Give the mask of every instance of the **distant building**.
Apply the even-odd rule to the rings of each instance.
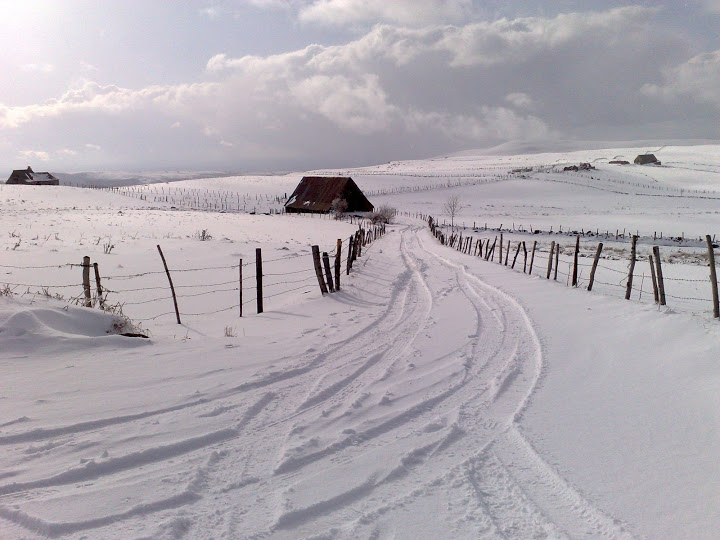
[[[346,212],[372,212],[374,207],[351,178],[347,177],[331,177],[305,176],[300,182],[284,206],[287,213],[330,213],[334,200],[338,199],[346,201],[347,205]]]
[[[645,165],[650,164],[660,165],[662,163],[652,154],[643,154],[637,156],[634,161],[635,164]]]
[[[27,169],[19,170],[14,170],[5,184],[41,185],[59,185],[59,180],[48,172],[34,172],[29,165]]]

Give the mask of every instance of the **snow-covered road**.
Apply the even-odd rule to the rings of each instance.
[[[23,337],[2,363],[18,368],[8,381],[22,386],[24,377],[45,378],[41,391],[15,399],[18,420],[3,424],[0,438],[3,454],[0,481],[0,522],[10,538],[37,534],[64,537],[241,538],[433,538],[628,537],[621,525],[578,493],[528,442],[517,422],[543,371],[543,353],[534,327],[518,302],[444,256],[451,252],[435,242],[422,224],[408,222],[374,245],[360,261],[349,288],[309,305],[317,314],[308,317],[306,305],[275,315],[283,319],[305,318],[291,337],[241,341],[239,345],[190,341],[129,345],[119,337],[101,338],[89,357],[85,342],[46,359],[35,358],[33,374],[23,373],[18,363]],[[54,406],[43,427],[23,428],[44,403]]]

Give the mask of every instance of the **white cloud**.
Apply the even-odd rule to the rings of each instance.
[[[519,108],[530,109],[535,105],[534,100],[527,94],[523,92],[514,92],[506,95],[504,100]]]
[[[459,22],[467,19],[472,11],[472,0],[315,0],[301,9],[299,15],[300,21],[328,25],[342,25],[382,21],[410,25],[434,24],[440,21],[451,22]]]
[[[493,145],[510,140],[543,140],[582,133],[585,137],[601,139],[613,128],[623,132],[631,125],[637,137],[652,123],[664,122],[679,129],[696,130],[696,122],[672,123],[690,109],[668,108],[658,110],[648,105],[651,97],[695,96],[715,100],[712,89],[718,89],[716,52],[687,61],[688,45],[677,36],[653,24],[654,9],[631,7],[602,12],[471,23],[459,26],[440,25],[418,28],[377,25],[352,42],[332,46],[312,45],[282,54],[233,57],[222,52],[208,59],[202,82],[131,89],[85,81],[52,100],[30,106],[0,105],[0,137],[12,131],[12,148],[41,148],[57,152],[60,139],[64,147],[81,148],[90,139],[124,160],[166,154],[168,160],[185,159],[263,160],[279,168],[282,159],[306,159],[307,166],[362,163],[440,153],[475,146]],[[710,127],[694,136],[711,136],[718,128]]]
[[[693,98],[713,105],[720,108],[720,50],[698,55],[683,63],[665,72],[664,77],[665,81],[663,85],[651,84],[644,84],[641,90],[646,95],[668,100],[683,96],[689,96]]]
[[[18,152],[21,159],[28,161],[50,161],[50,154],[44,151],[30,150],[23,150]]]

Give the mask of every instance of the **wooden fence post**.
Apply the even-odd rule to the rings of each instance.
[[[652,282],[654,295],[654,302],[659,305],[659,294],[654,262],[653,255],[649,255],[649,261],[651,273]]]
[[[243,279],[242,275],[243,261],[241,257],[239,260],[239,317],[243,318],[242,317],[243,313],[242,314],[243,308],[243,285],[242,281]]]
[[[548,258],[547,272],[546,279],[550,280],[550,277],[552,269],[552,264],[555,247],[555,241],[552,241],[550,246],[549,259]]]
[[[720,308],[718,298],[718,289],[713,244],[710,235],[706,235],[706,240],[708,248],[710,271],[710,277],[712,290],[713,306],[713,317],[717,318],[720,317]]]
[[[323,252],[322,256],[323,266],[325,271],[325,275],[328,289],[330,293],[335,292],[329,259],[329,256],[327,252]]]
[[[173,283],[171,277],[164,255],[159,244],[157,248],[161,257],[167,276],[169,283],[176,313],[177,323],[181,325],[181,322],[178,305]]]
[[[534,262],[534,258],[536,250],[537,245],[537,241],[534,241],[532,250],[531,255],[530,264],[529,268],[528,275],[532,275],[532,271]]]
[[[555,261],[554,276],[554,280],[557,281],[558,269],[559,263],[560,243],[556,244],[555,255]]]
[[[511,268],[514,269],[515,264],[520,251],[521,245],[521,244],[519,241],[518,244]]]
[[[508,239],[506,252],[505,256],[505,260],[504,265],[507,266],[508,266],[508,262],[510,249],[511,241],[509,240]]]
[[[335,274],[335,288],[338,292],[340,289],[340,285],[341,263],[342,243],[342,239],[337,239],[335,261],[334,260]]]
[[[348,251],[346,263],[346,275],[349,275],[352,264],[353,245],[353,241],[354,237],[352,234],[349,238],[348,247]]]
[[[312,254],[314,267],[316,275],[321,292],[323,295],[328,293],[328,291],[323,278],[321,266],[319,247],[317,245],[313,245],[311,249],[312,249]]]
[[[590,279],[587,290],[591,292],[594,282],[595,274],[597,266],[598,266],[599,258],[603,248],[603,244],[601,241],[598,245],[591,270]]]
[[[523,272],[526,273],[527,267],[527,250],[526,245],[524,240],[522,243],[522,245],[524,256],[524,261]]]
[[[503,235],[504,234],[500,233],[499,252],[499,263],[502,264],[503,260]]]
[[[84,296],[84,307],[92,307],[90,280],[90,256],[84,256],[82,266],[83,270],[82,273]]]
[[[259,314],[263,313],[263,305],[262,282],[263,275],[262,268],[262,261],[261,248],[256,248],[256,286],[257,298],[256,302],[257,308],[257,313]]]
[[[665,296],[664,283],[661,264],[659,246],[653,246],[653,252],[655,261],[658,285],[660,305],[666,305],[666,300]]]
[[[579,235],[576,238],[576,242],[574,254],[573,270],[572,279],[572,286],[577,288],[578,282],[578,266],[579,248],[579,244],[580,240]]]
[[[636,246],[638,238],[638,235],[633,235],[631,242],[631,257],[627,282],[626,287],[625,299],[629,300],[631,296],[634,269],[635,265],[636,257]]]
[[[101,284],[101,280],[99,271],[99,267],[97,262],[93,263],[95,276],[97,296],[99,307],[104,310],[104,305],[103,290]]]

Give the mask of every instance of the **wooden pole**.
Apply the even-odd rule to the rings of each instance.
[[[337,239],[335,259],[334,263],[335,271],[335,289],[339,291],[340,289],[341,260],[342,246],[342,239]]]
[[[659,247],[657,246],[653,246],[653,252],[655,261],[658,285],[660,305],[666,305],[666,302],[663,277],[661,263]]]
[[[346,275],[349,275],[352,264],[353,245],[353,241],[354,237],[352,234],[349,239],[348,247],[348,251],[346,263]]]
[[[720,317],[720,307],[718,299],[718,289],[717,278],[713,245],[710,235],[706,235],[706,240],[708,248],[709,261],[713,303],[713,317],[718,318]]]
[[[512,241],[508,240],[506,252],[505,257],[505,266],[508,266],[508,262],[510,249],[511,242]]]
[[[531,255],[529,270],[528,275],[531,275],[533,267],[534,259],[535,254],[537,245],[537,241],[534,241],[532,250]]]
[[[316,245],[312,245],[312,254],[314,267],[316,275],[321,292],[323,295],[328,293],[328,290],[325,284],[322,273],[321,265],[319,247]]]
[[[603,248],[603,244],[601,241],[598,245],[591,270],[590,279],[587,290],[591,292],[594,282],[596,269],[598,265],[599,259]]]
[[[181,324],[181,322],[178,305],[173,283],[171,277],[164,255],[159,244],[157,248],[161,257],[167,276],[169,283],[174,304],[175,312],[176,312],[177,324]]]
[[[515,264],[520,251],[521,245],[521,244],[519,241],[518,244],[511,268],[514,269]]]
[[[261,248],[256,248],[256,284],[257,300],[256,298],[257,313],[259,314],[263,313],[263,304],[262,281],[263,276],[262,267],[262,261]]]
[[[554,280],[557,280],[559,262],[560,244],[558,244],[560,243],[556,244],[555,255],[555,261],[554,276]]]
[[[327,252],[323,252],[322,256],[323,266],[325,271],[325,275],[327,284],[327,288],[331,294],[335,291],[332,274],[329,260],[329,256]]]
[[[526,273],[527,269],[527,250],[526,245],[524,240],[522,243],[522,245],[524,256],[524,261],[523,272]]]
[[[85,299],[84,304],[85,307],[91,307],[92,305],[91,295],[90,278],[90,257],[86,255],[83,259],[82,267],[83,269],[82,274],[84,295]]]
[[[552,269],[552,264],[555,247],[555,241],[552,241],[550,246],[549,259],[548,258],[547,272],[546,279],[550,279],[550,277]]]
[[[501,232],[500,236],[499,249],[499,263],[502,264],[503,260],[503,235]]]
[[[649,261],[653,288],[654,298],[654,302],[659,305],[659,294],[654,262],[653,255],[649,255]]]
[[[579,248],[579,244],[580,240],[579,235],[576,238],[576,242],[574,254],[573,268],[572,281],[572,286],[577,288],[578,282],[578,266]]]
[[[242,281],[243,279],[242,275],[243,261],[241,257],[239,260],[239,315],[242,319],[243,311],[243,285]]]
[[[636,260],[636,246],[638,238],[638,235],[633,235],[631,242],[631,257],[627,282],[626,287],[625,299],[629,300],[631,296],[634,269]]]
[[[95,276],[97,296],[99,307],[104,310],[104,304],[103,291],[101,283],[101,280],[99,272],[99,267],[97,262],[93,263]]]

